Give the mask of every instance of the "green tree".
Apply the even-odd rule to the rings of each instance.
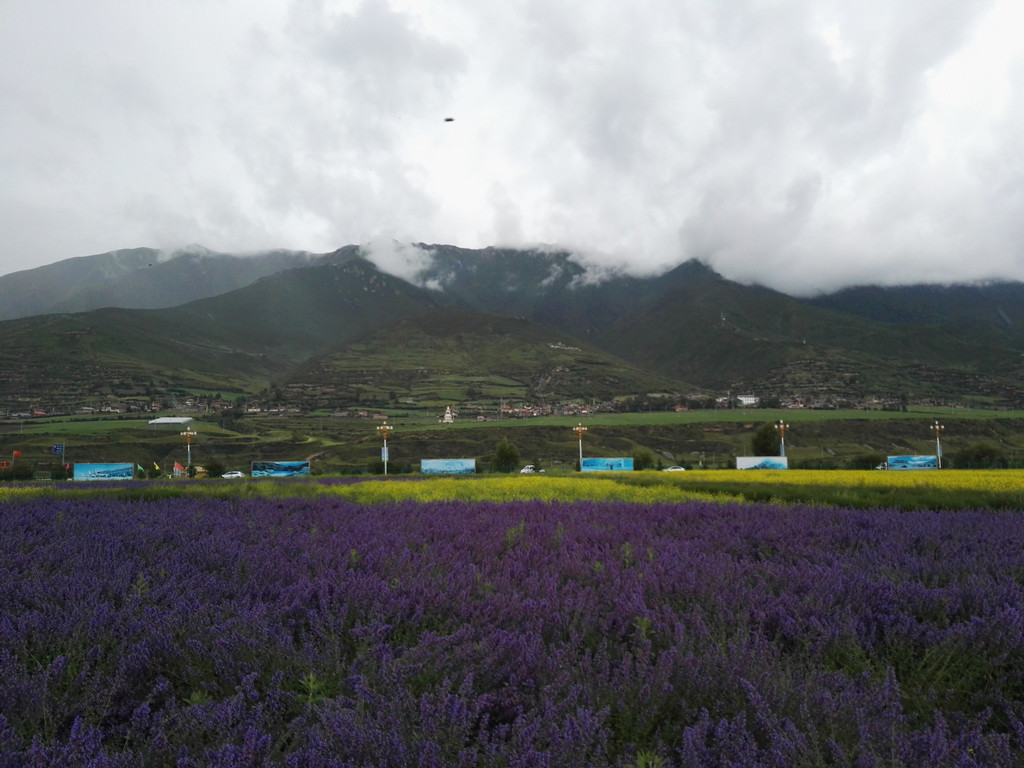
[[[641,470],[650,468],[654,466],[656,459],[653,453],[649,449],[641,447],[637,447],[632,454],[634,470]]]
[[[217,459],[210,459],[204,464],[209,477],[219,477],[227,471],[226,467],[223,462]]]
[[[849,468],[854,469],[868,470],[873,469],[883,464],[887,461],[887,455],[879,452],[870,452],[857,455],[849,459]]]
[[[780,438],[774,422],[766,422],[757,429],[752,440],[751,448],[753,456],[777,456],[780,452]]]
[[[50,466],[50,480],[65,480],[70,479],[71,475],[68,469],[63,464],[55,463]]]
[[[1005,468],[1009,465],[1005,452],[999,445],[989,442],[980,442],[953,453],[949,457],[954,468],[961,469],[978,469]]]
[[[504,436],[495,449],[493,460],[493,466],[495,471],[500,472],[512,472],[519,464],[521,459],[519,449]]]

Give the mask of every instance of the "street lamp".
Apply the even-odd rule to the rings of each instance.
[[[780,419],[775,425],[775,429],[779,433],[780,439],[780,457],[786,457],[785,448],[785,436],[790,426]]]
[[[393,430],[393,426],[389,426],[386,422],[376,428],[378,434],[382,436],[383,440],[382,457],[384,468],[384,475],[387,476],[388,454],[388,450],[387,441],[389,432]]]
[[[191,449],[191,439],[198,434],[189,427],[179,435],[186,437],[187,451],[187,467],[192,468]]]
[[[944,427],[937,419],[931,428],[935,436],[936,442],[936,448],[937,468],[942,469],[942,454],[940,437]]]
[[[573,428],[573,430],[577,437],[579,442],[579,468],[582,472],[583,451],[582,453],[582,440],[583,434],[588,430],[580,422],[577,427]]]

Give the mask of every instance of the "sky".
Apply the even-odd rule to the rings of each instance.
[[[805,296],[850,285],[1024,279],[1024,6],[1015,0],[393,0],[0,0],[0,275],[92,253],[142,246],[169,249],[194,244],[235,254],[277,248],[327,253],[347,244],[441,243],[467,247],[541,247],[571,250],[583,264],[640,274],[658,273],[695,257],[729,278]]]

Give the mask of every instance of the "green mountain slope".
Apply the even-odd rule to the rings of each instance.
[[[11,408],[28,404],[92,400],[110,395],[139,396],[148,393],[199,391],[244,392],[262,389],[314,355],[319,355],[346,339],[402,317],[421,314],[435,307],[435,295],[377,270],[372,264],[358,258],[306,268],[288,270],[222,296],[161,310],[102,309],[84,313],[43,315],[0,323],[0,398]]]
[[[138,308],[163,308],[177,306],[197,299],[220,295],[247,285],[263,277],[288,269],[311,264],[314,258],[309,254],[280,250],[246,256],[237,256],[194,249],[175,253],[172,258],[161,260],[154,258],[121,276],[90,287],[83,286],[73,294],[49,306],[46,312],[75,312],[107,307]]]
[[[135,248],[70,259],[53,264],[0,276],[0,320],[13,319],[51,312],[55,306],[71,301],[82,292],[101,289],[157,260],[160,252],[150,248]]]
[[[446,403],[495,402],[501,399],[539,403],[572,400],[606,400],[622,394],[653,391],[679,391],[681,383],[655,375],[588,347],[575,339],[522,319],[504,318],[457,309],[440,309],[384,327],[351,340],[334,352],[303,365],[289,378],[286,388],[291,400],[317,407],[339,402],[388,403]]]
[[[258,381],[266,381],[277,369],[273,359],[186,332],[177,334],[156,311],[108,309],[76,314],[51,315],[8,321],[0,325],[0,396],[10,410],[33,408],[49,410],[62,405],[95,405],[97,400],[113,397],[143,400],[201,392],[246,392]]]
[[[817,306],[842,313],[895,324],[924,326],[971,338],[988,345],[1005,345],[1024,350],[1024,283],[994,282],[974,285],[925,285],[889,287],[867,286],[845,289],[829,295],[816,297],[808,302]]]
[[[607,329],[600,345],[642,366],[676,377],[688,374],[707,386],[795,394],[817,393],[853,397],[911,392],[930,397],[969,393],[1002,397],[1011,395],[1024,370],[1019,356],[1005,346],[982,344],[967,335],[943,332],[926,325],[882,322],[862,316],[834,311],[758,286],[746,286],[729,281],[704,268],[682,265],[664,278],[668,289],[638,305],[637,311]]]
[[[380,271],[371,263],[361,258],[350,258],[340,262],[288,270],[260,280],[250,286],[212,298],[196,301],[160,313],[173,326],[198,336],[204,335],[248,351],[258,352],[296,364],[324,351],[351,337],[379,327],[400,318],[417,315],[442,304],[438,295]]]
[[[850,398],[903,395],[944,400],[971,398],[1024,406],[1024,285],[1014,283],[973,286],[854,289],[811,301],[728,280],[694,260],[658,276],[590,275],[568,253],[427,246],[434,258],[411,282],[381,271],[351,245],[217,295],[158,310],[107,309],[0,321],[0,408],[23,408],[26,404],[187,391],[257,392],[273,384],[301,402],[338,406],[395,400],[446,401],[511,397],[540,400],[597,399],[662,390],[706,390]],[[140,250],[62,263],[62,276],[79,274],[82,290],[95,296],[157,272],[138,265],[157,252]],[[174,280],[218,280],[235,261],[216,255],[178,262]],[[201,289],[192,285],[181,295],[196,295]]]

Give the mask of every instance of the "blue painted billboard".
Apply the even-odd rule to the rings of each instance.
[[[476,470],[475,459],[423,459],[421,462],[421,472],[425,474],[475,474]]]
[[[912,456],[889,456],[887,459],[887,468],[891,470],[933,470],[938,469],[938,457],[935,455],[914,455]]]
[[[586,458],[582,460],[581,471],[587,472],[612,471],[633,471],[633,460],[630,456],[629,458]]]
[[[310,461],[258,461],[251,464],[251,476],[256,477],[281,477],[308,476],[310,472]]]
[[[74,464],[73,481],[129,480],[134,478],[135,463],[91,463],[89,464]]]
[[[770,456],[736,456],[736,465],[737,469],[771,469],[775,470],[788,469],[788,457]]]

